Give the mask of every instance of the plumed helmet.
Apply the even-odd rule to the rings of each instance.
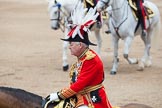
[[[73,28],[71,30],[68,34],[68,38],[66,39],[60,39],[64,41],[75,42],[82,42],[88,45],[97,45],[91,42],[90,41],[88,35],[89,31],[90,32],[89,28],[96,22],[96,18],[97,18],[99,14],[96,10],[96,6],[95,8],[90,8],[89,11],[86,7],[85,9],[84,6],[81,2],[79,2],[74,10],[71,14],[71,19],[72,17],[73,24],[72,24],[67,25]]]

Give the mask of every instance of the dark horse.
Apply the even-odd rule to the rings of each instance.
[[[44,98],[43,97],[26,91],[21,89],[12,88],[6,87],[0,87],[0,108],[42,108],[42,103],[44,100]],[[119,107],[120,108],[153,108],[151,107],[146,105],[140,104],[133,103],[129,104]],[[48,104],[48,108],[54,108],[54,105],[50,104],[49,106]]]

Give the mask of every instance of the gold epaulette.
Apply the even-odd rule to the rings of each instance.
[[[92,52],[92,51],[88,50],[90,51],[87,51],[85,55],[86,55],[85,60],[90,60],[96,56],[97,55]]]

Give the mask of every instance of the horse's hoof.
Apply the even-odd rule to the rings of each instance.
[[[139,67],[138,66],[137,71],[143,71],[145,69],[143,67]]]
[[[145,67],[151,67],[152,64],[145,64]]]
[[[112,33],[110,32],[112,31],[108,30],[104,32],[107,34]]]
[[[116,71],[111,71],[110,73],[111,75],[115,75],[116,73]]]
[[[63,71],[67,71],[69,69],[69,65],[65,65],[67,66],[63,66]]]
[[[141,64],[139,67],[138,65],[137,71],[143,71],[144,69],[144,65],[142,66]]]
[[[145,67],[143,62],[141,61],[139,61],[139,65],[138,66],[137,71],[143,71]]]
[[[151,61],[149,61],[145,63],[145,67],[151,67],[152,64]]]

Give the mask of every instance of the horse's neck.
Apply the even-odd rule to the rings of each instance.
[[[41,108],[42,101],[42,97],[32,93],[19,89],[13,88],[4,87],[0,87],[0,104],[0,108],[8,108],[8,107],[2,107],[1,106],[1,105],[5,106],[9,106],[9,107],[10,108],[20,108],[17,106],[21,106],[21,108]]]
[[[66,9],[68,10],[66,11],[71,11],[75,8],[75,4],[76,6],[79,0],[56,0]]]
[[[68,14],[70,15],[72,11],[73,11],[79,0],[60,0],[60,2],[62,6],[63,11]]]
[[[65,5],[64,7],[63,5],[64,11],[65,11],[70,14],[73,10],[74,9],[74,5]]]
[[[127,0],[113,0],[111,7],[112,7],[112,16],[115,21],[121,21],[125,16],[127,12],[127,7],[128,3]]]

